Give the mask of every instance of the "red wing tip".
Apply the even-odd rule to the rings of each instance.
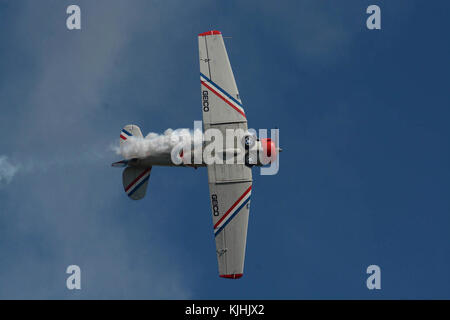
[[[230,274],[228,275],[221,275],[219,276],[223,278],[234,279],[238,279],[242,277],[244,275],[242,274]]]
[[[215,35],[220,35],[221,33],[221,32],[216,30],[213,30],[205,32],[199,34],[198,36],[202,36]]]

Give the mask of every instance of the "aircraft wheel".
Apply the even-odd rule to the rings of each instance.
[[[253,159],[253,157],[249,154],[247,153],[245,156],[245,165],[248,167],[252,168],[256,163],[255,159]]]
[[[256,137],[254,135],[248,134],[246,135],[245,135],[243,139],[243,143],[246,149],[250,149],[255,145],[256,141]]]

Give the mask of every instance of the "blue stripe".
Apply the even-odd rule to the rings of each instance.
[[[249,196],[244,202],[233,214],[215,233],[215,238],[227,225],[240,211],[247,203],[250,199],[251,196]]]
[[[133,135],[124,129],[122,129],[122,133],[123,132],[129,136],[133,136]]]
[[[206,79],[209,83],[213,84],[214,87],[220,91],[237,104],[242,107],[242,104],[225,91],[215,83],[200,72],[200,75]]]
[[[138,184],[128,195],[130,198],[131,196],[131,195],[141,187],[149,178],[149,176],[148,176]]]

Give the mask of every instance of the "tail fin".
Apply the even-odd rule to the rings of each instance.
[[[145,196],[151,169],[151,167],[147,168],[128,167],[123,170],[123,186],[125,191],[130,198],[134,200],[138,200],[143,198]]]
[[[142,138],[143,136],[139,126],[130,124],[132,125],[127,125],[121,130],[120,137],[120,143],[122,144],[126,142],[129,137],[133,136]]]

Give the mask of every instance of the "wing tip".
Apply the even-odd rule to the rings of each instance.
[[[220,35],[221,33],[220,31],[216,30],[213,30],[209,31],[198,34],[198,36],[202,36],[215,35]]]
[[[234,279],[239,279],[244,275],[241,273],[239,274],[234,274],[220,275],[221,278]]]

